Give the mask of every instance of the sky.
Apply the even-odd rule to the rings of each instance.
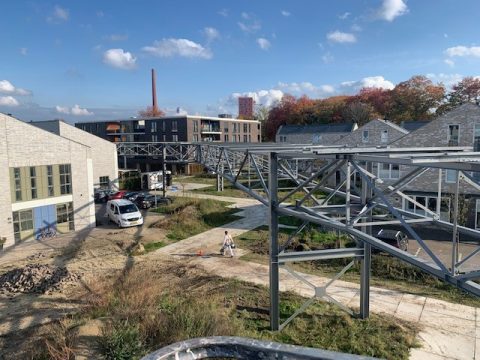
[[[150,70],[156,68],[158,104],[164,111],[215,116],[220,113],[237,114],[237,97],[243,95],[253,96],[258,104],[269,106],[282,98],[283,94],[306,95],[315,98],[354,93],[362,87],[391,88],[415,75],[422,74],[449,87],[463,77],[480,75],[480,34],[478,20],[480,1],[476,0],[236,0],[177,0],[149,1],[137,0],[27,1],[17,0],[1,2],[0,44],[0,111],[24,120],[45,120],[59,118],[72,122],[127,118],[134,116],[151,103]]]

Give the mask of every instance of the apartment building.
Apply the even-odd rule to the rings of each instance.
[[[184,115],[177,115],[158,118],[144,119],[135,119],[111,121],[76,123],[76,127],[110,141],[115,142],[229,142],[235,142],[256,143],[261,141],[261,131],[260,122],[255,120],[243,120],[231,118]]]
[[[95,208],[93,200],[93,173],[92,148],[80,142],[57,135],[4,114],[0,114],[0,175],[0,189],[0,237],[5,239],[4,247],[8,247],[22,241],[39,238],[46,230],[54,229],[56,233],[63,233],[75,230],[80,230],[95,226]]]

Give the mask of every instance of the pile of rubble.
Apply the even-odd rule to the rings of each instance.
[[[14,269],[0,276],[0,293],[41,293],[39,294],[49,293],[58,290],[67,283],[73,282],[78,280],[79,276],[71,273],[64,267],[59,267],[51,265],[46,265],[32,264],[24,267]]]

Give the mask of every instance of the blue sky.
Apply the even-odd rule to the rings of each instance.
[[[480,2],[476,0],[365,0],[239,1],[201,0],[141,1],[17,1],[2,1],[0,29],[0,110],[26,120],[66,119],[71,122],[128,117],[150,104],[150,68],[156,68],[159,105],[169,113],[178,107],[189,113],[215,115],[221,112],[236,113],[236,98],[241,94],[251,94],[261,104],[269,105],[286,93],[319,97],[353,93],[363,86],[390,87],[417,74],[427,75],[435,82],[442,81],[448,86],[465,76],[480,76],[480,36],[478,21]]]

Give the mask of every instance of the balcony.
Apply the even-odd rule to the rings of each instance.
[[[219,126],[202,126],[200,129],[202,134],[221,134],[222,132]]]

